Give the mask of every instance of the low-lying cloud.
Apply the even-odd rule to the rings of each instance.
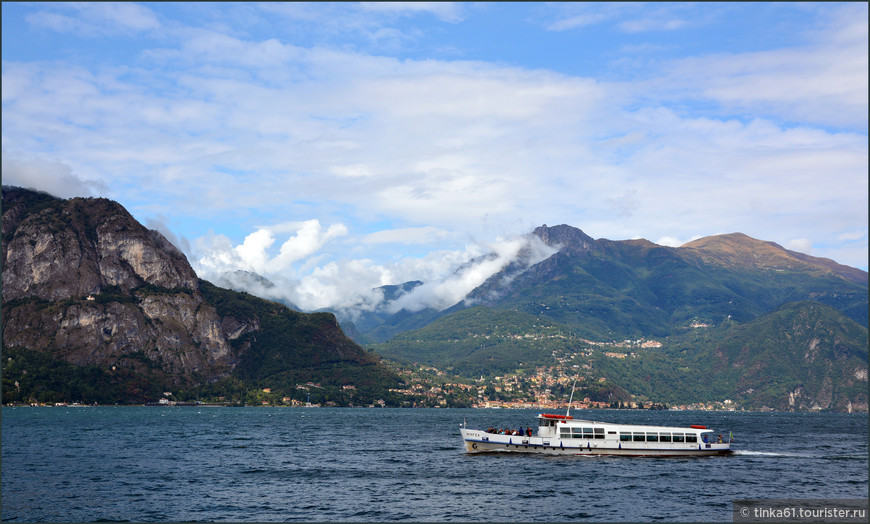
[[[288,225],[260,229],[248,235],[240,245],[233,245],[227,236],[215,235],[197,240],[194,244],[193,266],[202,278],[268,299],[287,303],[306,311],[330,309],[352,318],[362,311],[383,311],[394,313],[403,310],[414,312],[429,308],[442,310],[461,302],[469,293],[510,264],[525,270],[556,252],[534,235],[515,236],[490,242],[471,242],[463,250],[435,251],[421,257],[405,257],[388,264],[378,264],[369,259],[332,259],[318,264],[324,254],[320,250],[347,248],[346,229],[341,223],[324,227],[316,219],[294,225],[295,230],[288,232]],[[386,304],[380,286],[401,284],[418,279],[424,283]],[[274,248],[280,233],[290,234],[278,248]],[[403,230],[396,235],[384,232],[382,238],[403,238]]]
[[[9,153],[4,149],[2,153],[2,176],[3,184],[44,191],[61,198],[85,197],[97,195],[103,196],[107,191],[104,182],[83,180],[74,173],[71,167],[64,163],[35,156],[21,156]]]

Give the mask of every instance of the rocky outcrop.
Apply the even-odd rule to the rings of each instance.
[[[59,300],[99,294],[103,288],[114,286],[128,292],[147,284],[169,289],[179,287],[194,291],[197,287],[197,277],[182,253],[158,232],[143,228],[120,204],[104,199],[83,199],[41,201],[41,205],[35,205],[33,201],[11,195],[7,204],[7,194],[16,191],[4,188],[3,301],[25,298],[38,298],[46,300]]]
[[[579,229],[568,225],[548,226],[545,224],[533,230],[533,235],[537,236],[547,245],[560,251],[574,255],[596,251],[598,247],[596,241]]]
[[[219,316],[198,291],[198,279],[183,254],[159,233],[142,227],[119,203],[97,198],[62,200],[20,189],[3,187],[3,345],[51,352],[76,365],[125,366],[134,354],[141,362],[143,356],[174,382],[185,382],[195,375],[210,380],[230,373],[235,357],[230,341],[258,326]]]

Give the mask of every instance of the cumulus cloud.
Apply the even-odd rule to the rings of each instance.
[[[324,229],[318,220],[314,219],[293,225],[283,224],[273,227],[264,227],[246,236],[240,245],[232,246],[228,236],[216,235],[198,240],[195,250],[202,253],[198,260],[198,264],[206,274],[220,274],[227,271],[240,270],[252,271],[264,275],[290,271],[294,263],[310,256],[319,250],[326,243],[336,238],[347,234],[347,228],[342,224],[334,224]],[[295,229],[295,234],[286,239],[280,246],[276,254],[270,250],[276,240],[276,233],[286,231],[288,227]]]

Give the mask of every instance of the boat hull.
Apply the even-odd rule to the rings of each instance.
[[[622,443],[611,440],[594,441],[590,440],[549,438],[533,436],[517,436],[490,434],[482,431],[460,428],[467,453],[524,453],[554,455],[595,456],[673,457],[727,455],[732,453],[729,443],[666,444],[640,443]]]

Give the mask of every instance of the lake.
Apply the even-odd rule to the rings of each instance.
[[[534,426],[536,410],[164,407],[3,407],[2,412],[2,517],[3,521],[497,521],[731,521],[733,499],[867,499],[868,487],[868,414],[699,412],[623,410],[573,410],[574,417],[615,422],[682,426],[701,423],[724,435],[733,431],[735,456],[692,458],[559,457],[513,454],[465,454],[457,427],[466,419],[470,428]]]

